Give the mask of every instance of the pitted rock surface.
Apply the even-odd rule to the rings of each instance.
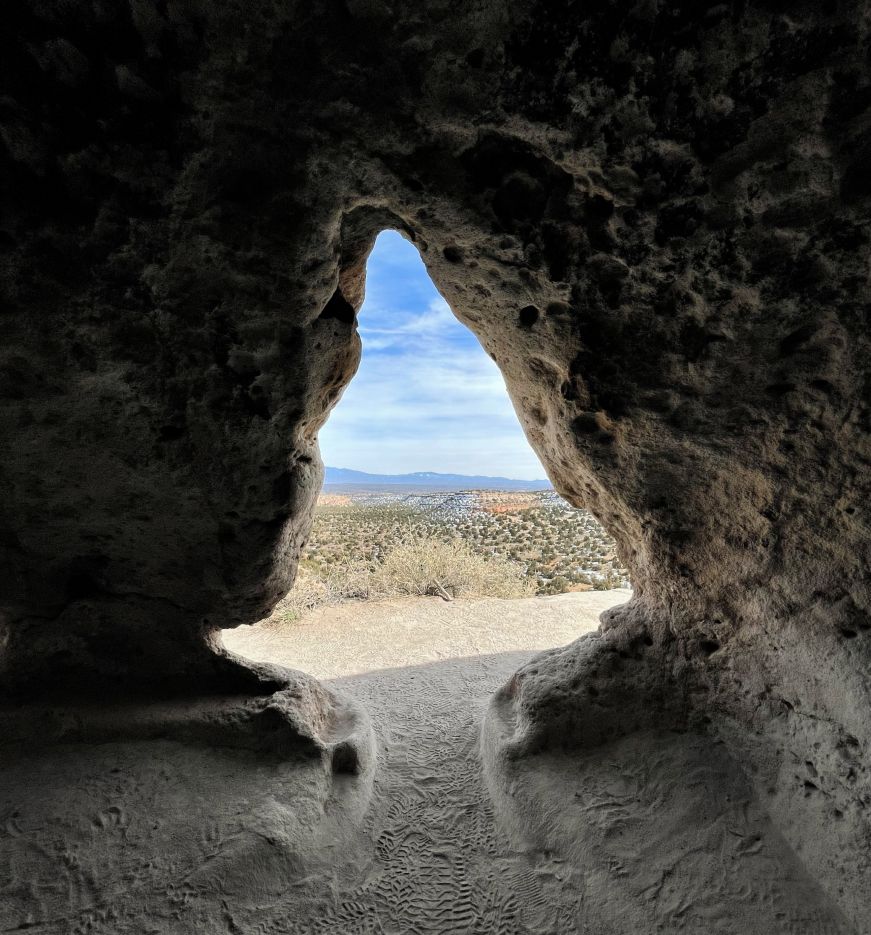
[[[769,796],[772,818],[856,926],[868,919],[871,638],[867,501],[871,484],[868,405],[869,11],[865,2],[617,3],[455,2],[103,3],[13,3],[0,42],[0,278],[4,338],[0,352],[0,637],[3,686],[12,693],[76,690],[87,684],[148,692],[258,690],[258,676],[212,649],[211,632],[262,618],[290,585],[322,474],[316,436],[360,357],[354,317],[362,298],[364,259],[378,230],[393,226],[415,242],[438,288],[500,366],[528,438],[562,494],[591,508],[615,536],[636,590],[631,605],[610,615],[601,634],[529,664],[498,694],[493,711],[513,730],[493,762],[560,743],[590,747],[652,722],[720,736]]]

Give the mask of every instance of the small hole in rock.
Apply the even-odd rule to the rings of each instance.
[[[186,431],[184,426],[170,424],[161,427],[159,434],[162,441],[172,441],[180,439],[184,436]]]
[[[463,256],[461,249],[456,244],[449,244],[443,248],[443,254],[446,260],[451,263],[457,264],[462,262]]]
[[[357,774],[360,770],[360,762],[356,749],[349,743],[345,742],[340,744],[333,750],[332,757],[332,771],[337,774]]]
[[[470,67],[477,69],[481,67],[484,61],[484,50],[481,48],[475,48],[467,54],[466,61]]]
[[[320,319],[328,320],[332,319],[347,324],[353,323],[355,316],[355,310],[345,298],[339,289],[337,289],[319,316]]]
[[[520,326],[527,328],[531,328],[538,321],[539,315],[539,311],[535,306],[529,305],[520,310],[519,316]]]

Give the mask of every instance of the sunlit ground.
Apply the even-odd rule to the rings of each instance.
[[[274,663],[302,670],[321,679],[338,678],[382,669],[416,666],[443,660],[524,651],[534,652],[567,644],[598,627],[601,612],[628,600],[632,593],[627,588],[508,600],[493,599],[445,601],[439,598],[417,598],[372,602],[351,602],[319,609],[303,620],[279,625],[259,625],[224,631],[224,643],[229,649],[253,660]]]

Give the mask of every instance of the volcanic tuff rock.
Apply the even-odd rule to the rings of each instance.
[[[360,359],[354,315],[362,300],[365,259],[378,230],[393,226],[415,243],[440,291],[500,366],[527,435],[560,493],[591,508],[617,539],[636,588],[631,604],[610,613],[600,634],[527,665],[497,697],[490,717],[507,726],[491,749],[495,764],[554,743],[595,744],[649,723],[714,732],[741,756],[787,839],[816,866],[821,884],[854,922],[868,916],[871,640],[869,565],[868,309],[871,106],[867,2],[678,3],[674,0],[575,3],[336,0],[317,2],[36,2],[5,9],[0,52],[0,232],[3,332],[0,373],[0,626],[6,690],[39,694],[93,680],[153,695],[183,689],[262,691],[249,668],[213,651],[210,632],[260,619],[289,588],[321,478],[316,434]]]

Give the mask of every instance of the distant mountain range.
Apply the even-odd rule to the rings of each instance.
[[[539,490],[551,489],[552,485],[548,480],[519,480],[500,477],[422,472],[395,475],[383,474],[371,474],[365,472],[327,466],[325,470],[325,485],[356,485],[379,486],[386,485],[464,489]]]

